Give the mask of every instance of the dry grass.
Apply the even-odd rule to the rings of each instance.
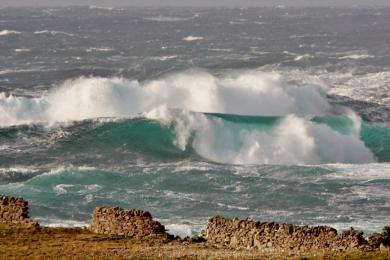
[[[0,259],[7,259],[108,259],[224,259],[270,259],[276,258],[283,259],[287,258],[306,259],[390,259],[390,253],[386,252],[352,252],[340,254],[341,253],[323,253],[297,256],[280,253],[264,254],[255,250],[236,250],[209,245],[206,243],[191,243],[180,240],[171,241],[164,238],[144,239],[134,239],[100,235],[92,233],[87,230],[78,228],[25,228],[18,226],[0,225]]]

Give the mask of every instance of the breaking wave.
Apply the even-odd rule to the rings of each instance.
[[[46,95],[38,98],[18,97],[0,93],[0,125],[5,129],[16,125],[44,123],[48,125],[72,121],[76,129],[80,120],[97,120],[104,125],[104,134],[89,131],[86,139],[108,138],[106,143],[118,141],[117,136],[121,136],[120,142],[128,144],[129,149],[140,149],[140,153],[163,154],[181,157],[191,155],[213,162],[234,164],[307,164],[350,163],[365,163],[389,160],[389,128],[363,125],[360,118],[351,112],[332,116],[332,108],[326,100],[326,89],[315,85],[298,86],[289,84],[279,74],[250,71],[235,74],[215,76],[204,71],[193,70],[166,76],[152,81],[142,82],[120,78],[81,78],[67,81]],[[142,144],[135,147],[137,140],[142,140]]]
[[[5,126],[46,122],[50,123],[88,119],[103,117],[131,117],[162,107],[200,112],[263,116],[281,116],[290,114],[303,115],[322,115],[327,113],[331,108],[325,97],[325,90],[318,86],[311,85],[303,86],[290,85],[279,75],[275,73],[266,73],[255,71],[249,71],[234,75],[215,76],[205,71],[193,70],[166,76],[149,82],[142,82],[120,78],[102,78],[96,77],[75,79],[67,81],[44,96],[36,98],[19,97],[0,92],[0,126]]]
[[[360,122],[356,117],[346,118],[344,123],[340,126],[333,128],[320,120],[314,121],[292,115],[281,117],[250,117],[219,115],[208,116],[198,113],[189,113],[185,111],[177,111],[157,110],[147,114],[148,118],[154,119],[166,125],[174,128],[176,136],[174,144],[184,151],[189,147],[205,159],[221,163],[236,164],[315,164],[338,163],[365,163],[374,162],[374,156],[360,139]]]
[[[56,149],[62,154],[69,149],[69,144],[77,143],[81,147],[87,151],[98,143],[107,155],[113,147],[121,147],[123,153],[132,155],[129,159],[137,157],[152,162],[182,161],[183,159],[232,164],[279,164],[293,165],[340,163],[367,163],[377,161],[390,161],[390,131],[388,127],[360,122],[357,117],[335,116],[329,116],[308,118],[291,115],[280,117],[241,116],[237,115],[198,113],[181,110],[171,110],[160,108],[147,113],[142,117],[127,119],[105,119],[80,121],[61,130],[67,133],[57,140]],[[35,127],[19,127],[19,131],[25,132],[30,135],[37,131]],[[11,132],[15,132],[15,127],[1,129],[0,133],[9,136]]]

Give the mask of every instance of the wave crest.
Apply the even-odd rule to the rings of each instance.
[[[222,163],[237,164],[314,164],[341,163],[363,163],[374,162],[374,158],[371,152],[359,138],[359,131],[360,123],[351,117],[353,123],[350,133],[343,134],[325,124],[319,124],[304,118],[300,118],[294,115],[290,115],[277,120],[274,124],[264,123],[251,125],[239,124],[198,113],[191,113],[183,111],[169,111],[165,109],[159,109],[145,115],[149,118],[157,120],[165,124],[174,126],[176,133],[176,145],[183,150],[188,146],[188,142],[192,142],[192,148],[201,156],[209,160]]]
[[[15,34],[13,35],[17,34],[21,34],[21,32],[13,30],[4,30],[0,31],[0,36],[12,35]]]
[[[311,85],[299,86],[288,84],[279,74],[250,71],[229,75],[215,76],[207,72],[198,70],[193,70],[166,76],[158,79],[142,83],[138,81],[121,78],[102,78],[98,77],[82,78],[67,81],[44,96],[36,98],[17,97],[0,92],[0,126],[47,122],[58,122],[79,120],[102,117],[130,117],[163,106],[173,109],[181,109],[200,112],[237,114],[242,115],[281,116],[290,114],[305,115],[321,115],[326,113],[331,109],[323,90],[318,86]]]

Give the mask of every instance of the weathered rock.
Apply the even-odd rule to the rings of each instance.
[[[227,219],[220,216],[216,216],[209,219],[206,227],[201,233],[208,243],[224,245],[234,248],[256,248],[263,251],[294,252],[305,252],[323,250],[334,250],[338,251],[353,250],[362,250],[370,246],[367,241],[363,238],[363,233],[352,229],[346,231],[339,235],[336,230],[330,227],[323,226],[313,227],[292,225],[290,224],[266,223],[257,222],[250,220]],[[378,243],[376,248],[380,248]]]
[[[371,247],[376,248],[380,247],[381,244],[382,246],[381,248],[387,247],[388,249],[390,246],[390,226],[385,226],[382,233],[376,233],[370,234],[367,238],[367,240]]]
[[[38,226],[38,223],[29,218],[28,213],[28,202],[20,198],[9,196],[0,195],[0,223],[5,224],[13,224],[29,226]]]
[[[382,243],[381,243],[379,247],[379,248],[381,252],[385,252],[390,251],[390,247],[389,246]]]
[[[153,219],[150,213],[135,209],[127,210],[117,207],[113,208],[103,207],[97,207],[92,214],[92,221],[89,229],[93,232],[101,234],[117,235],[129,237],[138,237],[161,236],[170,237],[165,231],[165,227]]]

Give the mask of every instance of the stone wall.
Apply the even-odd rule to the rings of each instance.
[[[0,223],[5,224],[18,224],[30,226],[37,226],[38,224],[28,217],[28,202],[21,198],[17,198],[9,196],[0,195]]]
[[[374,233],[369,235],[366,239],[370,246],[375,249],[375,248],[379,248],[381,250],[389,250],[390,248],[390,226],[385,226],[382,233]]]
[[[256,222],[252,220],[227,219],[220,216],[210,218],[205,229],[201,233],[208,243],[224,245],[234,248],[256,248],[265,251],[292,252],[307,252],[315,250],[320,251],[329,249],[338,251],[353,250],[366,250],[377,249],[380,245],[384,248],[388,248],[389,244],[389,229],[380,234],[373,234],[371,240],[369,236],[367,240],[363,237],[363,233],[352,229],[352,228],[339,235],[336,230],[330,227],[325,227],[321,226],[317,227],[299,226],[289,224],[267,223]]]
[[[382,233],[374,233],[364,238],[362,232],[357,231],[352,228],[340,234],[333,228],[324,226],[313,227],[288,224],[280,224],[272,222],[256,222],[250,219],[243,220],[235,219],[227,219],[220,216],[210,218],[205,228],[201,233],[202,239],[184,239],[184,241],[201,242],[204,238],[208,244],[232,247],[237,249],[242,248],[257,249],[263,252],[296,253],[331,250],[339,251],[358,250],[385,250],[390,252],[390,226],[385,226]],[[101,234],[114,235],[133,237],[153,237],[174,238],[166,232],[165,227],[153,219],[149,212],[134,209],[130,210],[124,210],[118,207],[100,207],[93,210],[90,231]],[[39,226],[28,215],[28,202],[20,198],[0,195],[0,224],[19,224],[30,226]]]
[[[96,233],[103,234],[127,236],[128,237],[142,237],[163,235],[166,236],[165,227],[153,219],[150,213],[135,209],[129,210],[124,210],[118,207],[113,208],[103,207],[97,207],[92,214],[92,221],[90,226],[90,230]]]

